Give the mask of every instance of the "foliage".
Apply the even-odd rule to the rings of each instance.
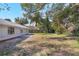
[[[26,18],[21,18],[17,17],[16,19],[15,17],[15,22],[22,25],[29,23],[28,22]]]
[[[38,31],[46,32],[50,32],[50,22],[48,16],[44,18],[43,19],[40,11],[43,9],[44,9],[44,7],[48,4],[22,4],[22,7],[25,11],[25,9],[28,10],[26,14],[26,17],[30,18],[32,23],[33,21],[36,22],[36,26],[41,30]],[[29,14],[29,15],[28,16],[28,14]]]
[[[61,30],[60,26],[61,28],[63,24],[64,29],[62,30],[66,29],[67,32],[69,32],[68,28],[72,27],[73,27],[73,30],[70,32],[74,33],[72,32],[78,28],[75,28],[79,26],[77,26],[78,24],[78,13],[77,9],[78,11],[78,6],[79,4],[75,5],[77,4],[70,4],[66,6],[61,10],[57,10],[59,11],[55,13],[53,17],[55,19],[52,21],[56,22],[53,24],[59,24],[57,25],[56,25],[58,29],[56,30],[60,29],[59,30]],[[70,25],[71,23],[75,26]],[[54,27],[56,28],[55,25]],[[64,32],[63,30],[62,32]],[[59,25],[59,26],[58,27],[58,25]],[[70,27],[68,27],[68,26],[69,26]],[[61,31],[59,31],[59,32],[60,32]]]
[[[11,20],[9,19],[4,19],[6,20],[11,22]]]
[[[1,3],[0,6],[0,11],[6,10],[10,10],[10,8],[7,3]]]
[[[32,23],[33,22],[36,22],[36,27],[38,27],[39,28],[41,32],[49,32],[47,33],[52,32],[54,32],[55,30],[55,32],[60,34],[65,33],[73,33],[74,35],[73,31],[75,31],[76,32],[79,27],[78,28],[79,22],[79,18],[78,20],[79,16],[78,18],[79,14],[79,12],[78,7],[79,9],[79,4],[75,3],[69,4],[68,2],[67,4],[63,3],[62,4],[60,3],[46,4],[42,3],[38,4],[39,3],[35,4],[29,4],[25,3],[20,5],[22,6],[22,7],[24,11],[24,16],[30,19]],[[72,30],[70,32],[69,30],[72,26]]]

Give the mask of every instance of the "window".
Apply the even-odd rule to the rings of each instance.
[[[21,33],[23,33],[23,30],[20,30]]]
[[[8,27],[8,34],[14,34],[14,28],[12,27]]]

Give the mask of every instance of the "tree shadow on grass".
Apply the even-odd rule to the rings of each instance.
[[[11,51],[8,55],[12,55],[15,56],[13,55],[18,56],[63,56],[64,55],[65,56],[78,55],[79,52],[77,53],[72,52],[75,51],[66,44],[63,44],[59,45],[46,43],[38,43],[40,44],[31,45],[33,46],[23,48],[21,47],[17,47]]]
[[[60,48],[58,44],[58,46],[56,45],[57,46],[51,45],[52,46],[48,45],[44,45],[46,46],[37,45],[39,46],[35,46],[26,48],[18,48],[17,46],[16,50],[13,55],[24,56],[64,56],[62,55],[67,56],[76,55],[75,52],[74,54],[72,49],[64,48],[63,46],[61,50],[61,46]],[[50,47],[49,48],[49,46],[50,46]],[[18,51],[18,49],[19,49],[19,50]]]
[[[37,42],[37,41],[27,41],[27,42],[23,42],[22,46],[15,46],[21,42],[26,39],[25,38],[28,38],[29,36],[28,37],[24,37],[22,36],[23,40],[19,40],[19,41],[17,41],[17,43],[16,43],[16,40],[15,43],[14,42],[12,43],[12,41],[9,41],[9,42],[3,42],[7,44],[4,44],[4,46],[2,50],[0,49],[0,55],[2,55],[2,56],[5,55],[5,56],[75,56],[75,55],[78,56],[79,55],[79,52],[75,52],[74,49],[70,47],[70,45],[61,43],[61,44],[54,41],[55,43],[53,43],[53,40],[52,43],[49,43],[49,40],[46,40],[46,41],[40,41],[40,42]],[[23,47],[23,45],[25,45],[25,47]],[[58,42],[61,42],[58,40]],[[0,48],[1,48],[1,45],[0,45]],[[28,44],[28,46],[26,46]],[[26,44],[26,43],[28,43]],[[31,36],[31,35],[30,35]],[[56,44],[55,44],[56,43]]]

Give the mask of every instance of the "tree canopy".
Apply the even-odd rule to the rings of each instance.
[[[50,3],[52,4],[48,3],[35,3],[37,4],[33,3],[29,4],[28,3],[24,3],[20,5],[22,6],[22,8],[24,11],[24,17],[28,18],[32,21],[30,22],[36,22],[36,27],[37,27],[41,30],[45,32],[52,32],[53,30],[57,33],[63,33],[68,32],[73,33],[74,31],[78,31],[79,27],[78,24],[79,26],[79,4],[77,3],[71,3],[73,4],[69,3]],[[69,30],[70,29],[72,30]]]
[[[28,22],[26,18],[21,18],[17,17],[16,19],[15,17],[15,22],[22,25],[29,23]]]
[[[9,19],[4,19],[6,20],[11,22],[11,20]]]
[[[6,10],[10,10],[10,8],[7,3],[1,3],[0,6],[0,11]]]

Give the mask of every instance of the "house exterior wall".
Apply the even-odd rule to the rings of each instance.
[[[0,25],[0,40],[4,40],[14,37],[19,36],[25,34],[29,33],[28,32],[28,29],[26,33],[26,29],[22,29],[20,28],[14,27],[14,34],[9,35],[8,32],[8,28],[9,26]],[[21,31],[21,30],[23,30],[22,34]]]
[[[8,30],[6,26],[0,25],[0,37],[6,37],[7,33]]]
[[[23,29],[24,34],[25,33],[29,33],[29,30],[27,29]]]

